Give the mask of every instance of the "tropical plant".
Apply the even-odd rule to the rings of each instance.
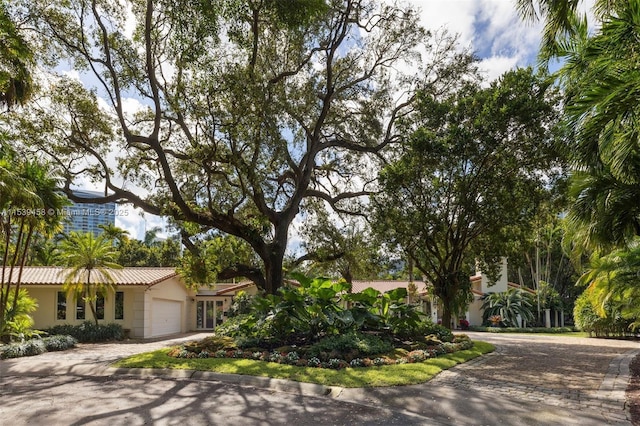
[[[4,0],[0,5],[0,105],[4,104],[8,107],[25,102],[30,98],[34,90],[34,86],[31,69],[34,64],[34,53],[32,49],[26,41],[23,35],[9,14]]]
[[[55,168],[33,161],[24,161],[16,151],[0,143],[0,208],[3,212],[0,216],[0,235],[2,259],[2,271],[0,275],[0,329],[3,329],[4,322],[11,319],[6,318],[5,311],[17,312],[17,304],[20,298],[13,298],[12,306],[8,304],[11,288],[15,284],[15,292],[19,293],[22,279],[22,271],[27,261],[30,249],[35,235],[39,234],[48,238],[60,228],[60,217],[56,213],[66,204],[66,199],[57,189],[58,179],[55,175]]]
[[[637,238],[630,248],[616,250],[606,255],[602,255],[596,252],[590,257],[590,266],[577,283],[588,286],[585,291],[593,305],[596,315],[601,318],[613,318],[617,316],[629,322],[629,326],[635,329],[640,328],[640,285],[638,285],[638,271],[640,271],[640,239]]]
[[[509,288],[506,292],[494,293],[489,293],[483,296],[483,301],[481,309],[483,310],[483,320],[493,323],[492,317],[501,317],[497,322],[502,322],[508,327],[519,327],[519,318],[530,323],[534,317],[532,309],[533,305],[533,301],[530,294],[517,288]]]
[[[251,308],[248,313],[231,317],[216,329],[216,333],[240,339],[239,345],[245,347],[264,345],[274,347],[285,344],[305,344],[317,341],[323,337],[360,331],[370,331],[398,337],[416,337],[441,332],[432,328],[430,323],[425,321],[425,317],[415,306],[406,304],[407,291],[402,288],[383,293],[370,288],[358,293],[348,293],[349,285],[344,281],[335,282],[324,278],[310,278],[300,274],[292,274],[300,284],[282,288],[278,295],[253,296]]]
[[[1,340],[23,340],[32,336],[34,333],[32,329],[34,321],[31,315],[38,307],[37,301],[30,296],[26,290],[22,289],[15,289],[9,292],[7,303],[8,308],[4,312],[4,319],[0,333]],[[16,299],[16,293],[18,296]]]
[[[98,322],[95,305],[98,294],[105,295],[109,290],[114,291],[114,279],[112,275],[112,270],[123,268],[115,262],[117,253],[111,242],[102,236],[95,237],[91,232],[83,233],[71,232],[61,243],[61,258],[67,269],[62,271],[65,281],[63,288],[67,293],[71,293],[76,298],[80,297],[85,303],[89,304],[96,326]]]

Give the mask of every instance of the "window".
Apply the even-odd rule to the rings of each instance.
[[[118,291],[115,295],[115,313],[114,318],[117,320],[122,320],[124,317],[124,292]]]
[[[104,319],[105,311],[105,300],[103,295],[98,294],[96,300],[96,317],[99,321]]]
[[[66,302],[67,300],[65,292],[60,291],[58,292],[57,293],[57,310],[56,319],[59,320],[66,320]]]
[[[85,318],[85,303],[83,298],[78,296],[78,300],[76,302],[76,319],[80,320],[84,320]]]

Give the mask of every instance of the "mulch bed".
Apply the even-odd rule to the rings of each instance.
[[[627,401],[630,407],[631,415],[631,420],[633,425],[640,425],[640,354],[631,361],[630,367],[631,379],[626,391]]]

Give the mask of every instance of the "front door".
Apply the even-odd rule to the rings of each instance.
[[[197,312],[196,329],[214,329],[217,325],[222,324],[224,317],[224,304],[222,300],[210,299],[197,300]]]
[[[197,300],[197,329],[214,329],[216,325],[216,318],[215,305],[214,300]]]

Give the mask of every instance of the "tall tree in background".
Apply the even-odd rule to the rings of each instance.
[[[417,128],[409,137],[406,150],[399,159],[385,168],[380,176],[382,192],[374,199],[376,221],[380,234],[404,249],[433,288],[443,307],[443,324],[449,326],[451,317],[466,307],[469,301],[471,269],[475,259],[481,262],[483,270],[493,276],[497,274],[500,256],[506,256],[513,241],[531,231],[533,219],[555,169],[562,164],[556,150],[557,95],[527,68],[508,72],[484,90],[473,78],[457,90],[438,97],[425,92],[420,96],[415,121]]]
[[[28,100],[33,93],[34,85],[31,70],[34,60],[34,55],[32,50],[16,26],[8,12],[5,0],[0,0],[0,105],[4,105],[10,108],[15,104],[21,104]]]
[[[307,217],[301,230],[302,244],[308,254],[295,260],[293,263],[296,267],[301,266],[309,276],[319,275],[335,278],[342,278],[350,284],[355,280],[376,279],[384,270],[385,262],[382,254],[380,244],[376,239],[367,223],[360,217],[331,217],[325,209],[317,208],[312,217]]]
[[[637,46],[640,35],[640,1],[596,0],[593,11],[599,25],[593,30],[588,29],[586,17],[576,12],[581,1],[517,1],[524,17],[545,19],[546,34],[541,47],[542,60],[559,59],[563,65],[556,75],[565,92],[565,109],[567,125],[573,132],[574,143],[569,150],[573,155],[573,183],[571,191],[575,201],[570,211],[569,220],[573,222],[574,236],[579,235],[587,247],[624,245],[640,234],[640,207],[637,202],[640,197],[640,148],[638,135],[640,107],[637,100],[640,96],[640,72],[637,65],[640,59]]]
[[[184,235],[185,243],[198,257],[198,246],[189,242],[194,236],[214,229],[244,240],[260,258],[261,266],[232,267],[223,275],[250,276],[270,294],[282,286],[282,265],[292,222],[308,199],[322,199],[338,210],[348,200],[368,195],[372,158],[399,139],[395,122],[410,110],[415,86],[446,84],[447,69],[459,61],[449,39],[428,46],[430,57],[421,62],[415,48],[433,40],[419,26],[416,12],[372,1],[339,0],[294,2],[260,1],[181,2],[172,0],[146,3],[124,1],[116,4],[108,0],[56,2],[31,0],[16,2],[15,14],[25,10],[36,22],[42,41],[77,69],[86,70],[98,84],[94,91],[61,77],[51,91],[53,107],[22,115],[19,135],[33,148],[47,153],[65,167],[68,189],[77,177],[96,179],[104,185],[106,197],[78,200],[69,190],[69,197],[76,202],[129,202],[151,214],[168,215],[194,232]],[[425,69],[400,75],[408,59]],[[127,33],[127,8],[134,12],[135,31]],[[139,100],[140,109],[133,114],[127,109],[131,98]],[[103,94],[109,108],[99,107],[95,93]],[[140,196],[140,191],[127,189],[137,186],[147,189],[151,196]],[[117,168],[107,158],[116,152]]]

